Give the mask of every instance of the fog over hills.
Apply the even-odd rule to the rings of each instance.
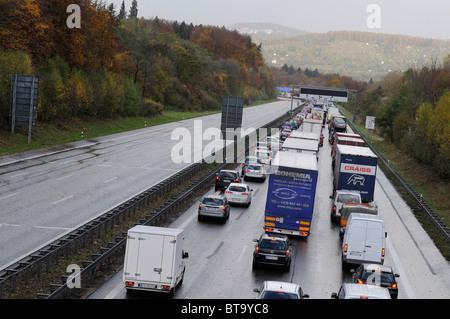
[[[303,71],[306,67],[313,70],[317,68],[322,73],[336,73],[349,76],[359,80],[379,79],[390,72],[401,72],[411,68],[421,68],[434,62],[441,63],[444,57],[450,54],[450,40],[439,40],[426,38],[370,32],[350,31],[332,31],[324,33],[309,33],[275,24],[254,23],[248,24],[243,23],[234,25],[230,28],[235,29],[240,33],[250,35],[255,43],[262,43],[263,54],[267,64],[280,67],[284,64],[291,65],[296,69],[300,67]]]

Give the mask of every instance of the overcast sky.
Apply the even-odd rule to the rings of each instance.
[[[321,32],[347,30],[366,31],[381,33],[398,34],[440,39],[450,39],[450,0],[138,0],[138,17],[151,18],[157,17],[168,20],[184,21],[188,23],[229,27],[231,25],[238,23],[269,22],[309,32]],[[106,3],[116,3],[116,10],[119,11],[122,0],[106,0]],[[125,5],[128,13],[132,0],[125,0]]]

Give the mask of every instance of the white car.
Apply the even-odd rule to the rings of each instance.
[[[242,183],[231,183],[228,187],[225,192],[225,197],[228,201],[229,202],[233,204],[243,204],[247,206],[247,207],[251,204],[252,198],[252,190],[249,185]]]
[[[263,181],[266,179],[266,175],[267,173],[265,167],[264,169],[264,165],[258,164],[252,164],[248,165],[244,172],[244,180],[246,180],[249,178],[253,178],[262,179]]]
[[[286,282],[276,281],[264,281],[263,285],[259,289],[257,288],[253,289],[253,291],[258,293],[257,299],[300,299],[309,298],[309,295],[303,293],[302,289],[298,284]]]
[[[261,161],[263,163],[267,165],[270,165],[272,160],[272,153],[267,149],[258,149],[254,151],[254,156],[258,157]]]

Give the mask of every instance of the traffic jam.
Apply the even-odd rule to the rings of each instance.
[[[197,213],[199,223],[214,219],[226,224],[230,216],[231,207],[237,205],[248,208],[252,205],[253,187],[246,181],[257,181],[268,184],[264,215],[264,233],[254,240],[252,269],[270,266],[290,272],[292,262],[292,238],[309,237],[313,220],[314,206],[318,176],[318,153],[324,142],[323,130],[328,129],[328,142],[331,146],[333,181],[331,200],[330,222],[339,226],[338,237],[341,241],[341,261],[344,268],[351,268],[351,281],[343,283],[339,290],[330,294],[331,299],[398,299],[398,289],[396,280],[399,276],[390,266],[384,265],[387,234],[374,197],[377,163],[377,157],[358,134],[348,133],[346,119],[332,103],[310,101],[288,120],[282,123],[277,136],[269,136],[252,147],[249,154],[237,169],[218,171],[215,181],[214,193],[203,196],[199,201]],[[126,247],[123,280],[127,291],[140,290],[175,293],[175,288],[182,283],[185,272],[185,260],[190,255],[184,251],[182,230],[139,225],[138,229],[130,229]],[[261,285],[253,290],[257,299],[298,299],[309,298],[300,285],[285,281],[264,280]],[[157,265],[171,265],[172,273],[164,274],[166,270]],[[145,245],[144,238],[152,238],[151,245]],[[139,272],[139,277],[132,275]],[[170,282],[163,278],[171,278]]]

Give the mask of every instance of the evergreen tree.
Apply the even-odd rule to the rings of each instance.
[[[126,18],[126,13],[125,4],[123,0],[121,7],[118,18],[120,19],[118,20],[122,20]]]
[[[129,14],[129,18],[137,18],[138,12],[137,4],[137,0],[133,0],[131,6]]]

